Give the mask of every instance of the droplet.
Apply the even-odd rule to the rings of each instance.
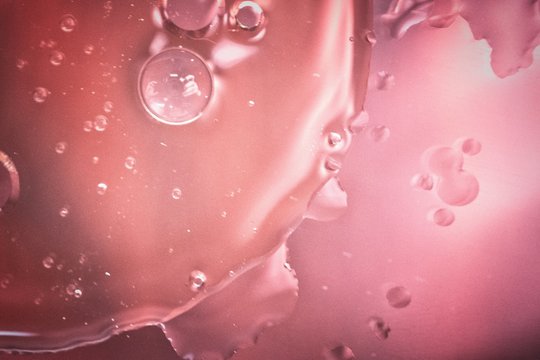
[[[190,285],[190,289],[193,291],[200,291],[205,285],[207,280],[206,276],[203,272],[198,270],[195,270],[191,272],[189,279]]]
[[[199,118],[209,102],[213,89],[212,78],[209,70],[204,60],[194,53],[185,49],[175,48],[170,48],[150,58],[142,68],[139,78],[139,94],[141,102],[148,113],[152,118],[160,122],[171,125],[178,125],[190,123]]]
[[[42,103],[46,100],[50,93],[49,90],[43,87],[36,87],[34,91],[32,96],[34,101],[37,103]]]
[[[426,191],[432,190],[434,183],[433,177],[429,174],[415,174],[411,179],[410,183],[414,188],[424,190],[428,190]]]
[[[378,72],[377,73],[377,79],[376,88],[379,90],[389,90],[395,86],[395,76],[385,71],[380,71]]]
[[[16,64],[17,69],[21,70],[27,66],[29,64],[27,60],[21,59],[17,59]]]
[[[169,0],[165,2],[164,12],[167,19],[180,29],[190,31],[194,31],[203,29],[212,23],[218,12],[219,6],[218,1],[214,0],[199,0],[195,1],[189,0]]]
[[[387,291],[386,295],[389,305],[395,308],[403,308],[407,306],[411,303],[412,298],[411,293],[407,289],[402,286],[397,286],[392,288]]]
[[[75,28],[77,24],[77,20],[74,16],[70,14],[63,15],[60,21],[60,26],[61,30],[67,33],[72,32]]]
[[[125,160],[124,164],[125,168],[129,170],[133,170],[135,166],[136,162],[136,159],[132,156],[128,156]]]
[[[94,45],[90,44],[88,44],[84,46],[83,51],[86,55],[90,55],[94,52],[95,48]]]
[[[375,43],[377,42],[375,33],[371,30],[368,30],[366,33],[365,38],[367,42],[373,45],[377,44]]]
[[[343,139],[340,133],[332,132],[328,134],[328,144],[333,147],[337,146],[341,143]]]
[[[55,259],[51,256],[47,256],[42,260],[42,264],[46,269],[50,269],[54,266],[55,262]]]
[[[88,120],[83,123],[83,130],[86,132],[91,132],[93,129],[94,128],[94,124],[92,123],[93,122]]]
[[[323,351],[323,354],[324,360],[352,360],[356,359],[356,358],[352,350],[348,347],[344,345],[339,345],[330,349],[328,348]]]
[[[245,30],[254,30],[261,25],[264,17],[264,13],[260,5],[253,1],[242,1],[238,6],[236,12],[234,16],[239,27]]]
[[[100,195],[104,195],[106,192],[108,188],[108,185],[102,182],[97,185],[97,193]]]
[[[64,218],[68,216],[69,214],[69,207],[65,206],[63,207],[59,210],[59,215]]]
[[[181,198],[182,194],[182,192],[180,188],[176,187],[172,189],[171,195],[174,200],[179,200]]]
[[[65,54],[62,52],[58,50],[53,50],[50,55],[49,60],[52,65],[57,66],[61,65],[63,62],[65,58]]]
[[[383,125],[377,125],[379,126],[372,127],[369,132],[369,135],[372,141],[377,142],[383,142],[387,140],[389,138],[390,134],[390,129],[387,127]]]
[[[62,141],[60,142],[58,142],[55,146],[55,152],[58,154],[63,154],[67,148],[67,143]]]
[[[391,330],[391,328],[385,322],[383,319],[377,316],[373,316],[369,318],[368,323],[369,328],[371,329],[374,334],[378,339],[383,340],[387,339]]]
[[[103,107],[104,112],[107,113],[111,113],[113,109],[113,105],[114,106],[112,101],[105,101]]]
[[[429,213],[428,216],[432,222],[436,224],[436,225],[443,226],[443,227],[451,225],[454,221],[455,217],[454,213],[450,210],[445,208],[439,208]]]
[[[101,132],[105,131],[108,125],[108,119],[106,116],[102,115],[97,115],[94,120],[93,126],[96,131]]]
[[[477,140],[473,138],[468,138],[464,139],[461,139],[456,142],[456,144],[461,151],[465,154],[469,156],[473,156],[478,154],[481,151],[482,147],[481,143]]]

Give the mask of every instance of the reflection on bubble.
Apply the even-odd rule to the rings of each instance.
[[[174,48],[165,50],[149,59],[142,68],[139,79],[139,93],[142,104],[150,116],[158,121],[166,124],[175,125],[190,123],[198,118],[209,103],[213,88],[211,75],[205,62],[197,55],[185,49]]]
[[[402,286],[397,286],[392,288],[387,291],[386,295],[389,305],[395,308],[403,308],[407,306],[411,303],[412,298],[411,293],[407,289]]]

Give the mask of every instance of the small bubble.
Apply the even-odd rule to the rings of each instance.
[[[94,120],[93,126],[96,131],[101,132],[105,131],[108,125],[108,119],[106,116],[102,115],[97,115]]]
[[[473,138],[468,138],[464,139],[458,140],[457,144],[458,144],[460,149],[465,155],[472,156],[476,155],[481,151],[482,147],[481,143],[477,140]]]
[[[90,44],[88,44],[83,47],[83,51],[86,55],[90,55],[94,52],[95,48],[94,45]]]
[[[16,64],[17,69],[21,70],[27,66],[29,64],[27,60],[21,59],[17,59]]]
[[[54,258],[51,256],[47,256],[42,260],[42,264],[46,269],[50,269],[54,266],[55,262]]]
[[[428,191],[433,189],[434,183],[433,177],[429,174],[417,174],[412,177],[410,182],[411,186],[417,189],[426,190]]]
[[[73,15],[69,14],[65,14],[61,19],[60,22],[60,26],[61,30],[67,33],[71,32],[74,30],[77,25],[77,21],[76,19]]]
[[[256,2],[252,1],[242,1],[238,6],[237,13],[236,11],[235,17],[239,27],[245,30],[254,30],[261,25],[264,15],[263,9]]]
[[[109,12],[112,11],[113,7],[113,2],[109,0],[105,2],[103,8],[107,11],[105,12]]]
[[[412,297],[410,292],[405,288],[401,286],[397,286],[392,288],[387,291],[386,295],[389,305],[395,308],[403,308],[407,306],[411,303]]]
[[[180,188],[176,187],[172,189],[171,195],[174,200],[179,200],[181,198],[182,194],[182,192]]]
[[[332,132],[328,135],[328,143],[329,145],[334,147],[339,145],[342,141],[343,139],[340,133]]]
[[[55,146],[55,152],[58,154],[63,154],[67,148],[67,143],[62,141],[60,142],[58,142]]]
[[[94,124],[92,123],[93,122],[88,120],[83,123],[83,130],[86,132],[91,132],[94,128]]]
[[[376,86],[378,90],[389,90],[395,86],[395,76],[385,71],[380,71],[378,72],[377,73],[377,82]]]
[[[113,109],[114,105],[112,101],[105,101],[103,107],[104,112],[107,113],[111,113]]]
[[[195,270],[191,272],[189,279],[190,287],[192,291],[200,291],[205,285],[207,280],[206,276],[203,272],[198,270]]]
[[[220,215],[221,215],[222,218],[226,218],[228,215],[227,211],[222,211]]]
[[[370,137],[372,141],[377,142],[383,142],[387,140],[389,138],[390,134],[390,129],[387,127],[383,125],[379,125],[370,129],[369,134]]]
[[[440,208],[433,211],[428,214],[428,218],[434,223],[437,225],[442,226],[447,226],[451,225],[454,221],[455,217],[454,213],[450,210],[445,208]]]
[[[106,184],[102,182],[97,185],[97,193],[100,195],[104,195],[106,192],[108,188],[107,184]]]
[[[0,277],[0,288],[5,289],[10,285],[13,279],[13,275],[9,274],[3,275],[5,276]]]
[[[129,170],[133,170],[135,166],[136,162],[136,159],[132,156],[128,156],[125,160],[124,164],[125,168]]]
[[[59,215],[64,218],[68,216],[69,214],[69,207],[65,206],[66,207],[62,207],[59,211]]]
[[[62,64],[65,58],[65,54],[62,52],[58,50],[53,50],[50,55],[49,60],[50,63],[55,66],[58,66]]]
[[[368,323],[369,328],[371,329],[374,334],[379,340],[383,340],[387,339],[391,330],[389,326],[385,322],[382,318],[375,316],[373,316],[369,318]]]
[[[49,90],[43,87],[37,87],[34,89],[33,96],[32,94],[33,100],[37,103],[41,103],[45,102],[45,101],[50,94]]]
[[[367,42],[373,45],[375,45],[377,41],[375,33],[371,30],[368,30],[365,35],[365,38]]]

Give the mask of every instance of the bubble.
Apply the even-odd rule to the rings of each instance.
[[[201,30],[211,24],[218,12],[218,0],[200,0],[196,1],[188,0],[166,0],[164,8],[164,16],[173,24],[180,29],[191,31]]]
[[[190,289],[193,291],[200,291],[205,285],[207,280],[206,276],[203,272],[198,270],[195,270],[191,272],[189,279]]]
[[[106,113],[111,113],[113,109],[114,105],[112,101],[105,101],[103,107],[103,111]]]
[[[344,345],[339,345],[330,349],[328,348],[323,351],[323,354],[324,360],[352,360],[356,359],[356,358],[352,350],[348,347]]]
[[[21,59],[17,59],[16,64],[17,69],[21,70],[27,66],[29,64],[27,60]]]
[[[65,206],[63,207],[59,210],[59,215],[64,218],[68,216],[69,214],[69,207]]]
[[[391,329],[387,323],[381,318],[377,316],[371,316],[368,321],[368,325],[371,330],[374,334],[379,340],[383,340],[387,339],[391,330]]]
[[[49,59],[49,61],[52,65],[57,66],[61,65],[65,58],[65,54],[62,52],[58,50],[55,50],[51,52]]]
[[[461,170],[463,165],[463,156],[461,152],[451,147],[442,146],[440,147],[433,147],[425,151],[423,156],[429,171],[437,175],[446,177],[448,176],[452,176]]]
[[[429,174],[416,174],[411,178],[410,183],[414,188],[424,190],[428,190],[426,191],[432,190],[434,183],[433,177]]]
[[[94,120],[93,127],[96,131],[101,132],[105,131],[108,126],[108,118],[104,115],[97,115]]]
[[[395,76],[385,71],[380,71],[378,72],[377,73],[377,77],[376,88],[379,90],[389,90],[395,86]]]
[[[171,195],[174,200],[179,200],[181,198],[182,194],[182,192],[180,188],[176,187],[172,189]]]
[[[264,17],[264,13],[262,8],[255,2],[251,1],[242,1],[238,6],[234,15],[234,16],[239,27],[245,30],[253,30],[261,25]]]
[[[42,264],[46,269],[50,269],[54,266],[55,262],[55,258],[54,260],[53,256],[47,256],[42,260]]]
[[[387,127],[383,125],[377,125],[379,126],[372,127],[369,132],[369,135],[372,141],[377,142],[383,142],[387,140],[389,138],[390,134],[390,129]]]
[[[441,200],[443,200],[446,204],[456,206],[463,206],[468,204],[475,200],[479,193],[479,183],[475,176],[463,170],[461,170],[441,178],[438,183],[437,190],[437,194]]]
[[[97,193],[100,195],[104,195],[106,192],[108,188],[108,185],[105,183],[102,182],[97,185]]]
[[[65,291],[67,295],[77,298],[79,298],[81,297],[83,293],[82,290],[76,282],[72,282],[74,283],[70,283],[66,288]]]
[[[33,96],[32,94],[33,100],[37,103],[41,103],[45,102],[45,101],[50,94],[49,90],[43,87],[37,87],[34,89]]]
[[[333,147],[337,146],[337,145],[341,144],[341,143],[343,139],[340,133],[332,132],[328,135],[328,144]]]
[[[407,306],[411,303],[412,298],[411,293],[407,289],[402,286],[397,286],[392,288],[387,291],[386,295],[389,305],[395,308],[403,308]]]
[[[177,125],[186,124],[194,121],[200,117],[203,111],[209,103],[213,88],[211,75],[205,62],[196,54],[185,49],[172,48],[163,51],[152,57],[146,62],[141,71],[139,78],[139,94],[141,102],[150,116],[160,122],[171,125]]]
[[[83,123],[83,130],[86,132],[91,132],[93,129],[94,128],[94,124],[92,123],[93,122],[88,120]]]
[[[132,156],[128,156],[125,160],[124,164],[125,168],[129,170],[133,170],[135,166],[136,162],[136,159]]]
[[[90,44],[88,44],[83,47],[83,51],[86,55],[90,55],[94,52],[95,48],[94,45]]]
[[[51,39],[47,39],[49,40],[41,40],[39,45],[41,49],[42,48],[47,48],[51,49],[56,47],[57,46],[57,42]]]
[[[63,141],[59,142],[55,145],[55,152],[58,154],[63,154],[67,148],[67,143]]]
[[[465,139],[461,139],[456,142],[456,144],[458,147],[465,155],[472,156],[476,155],[481,151],[482,147],[481,143],[477,140],[473,138],[467,138]]]
[[[435,224],[443,227],[451,225],[454,221],[455,217],[454,213],[450,210],[445,208],[440,208],[433,211],[428,214],[428,218]]]
[[[251,100],[248,101],[248,106],[250,107],[254,107],[255,105],[255,101]]]
[[[60,26],[61,30],[67,33],[72,32],[75,28],[77,25],[77,21],[75,17],[71,14],[67,14],[63,15],[60,21]]]
[[[375,45],[377,41],[375,33],[371,30],[368,30],[365,35],[365,38],[367,42],[373,45]]]
[[[0,212],[3,206],[11,201],[12,202],[16,201],[19,197],[20,187],[19,175],[17,170],[11,158],[4,153],[0,151]],[[13,240],[16,237],[12,237]]]

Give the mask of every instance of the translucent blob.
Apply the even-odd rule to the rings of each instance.
[[[77,25],[77,21],[75,17],[74,16],[70,14],[66,14],[61,18],[60,22],[60,26],[61,30],[67,33],[71,32],[75,29]]]
[[[376,316],[371,316],[368,321],[368,325],[371,330],[376,337],[380,340],[384,340],[388,338],[390,333],[391,329],[387,323],[380,317]]]
[[[104,195],[107,191],[108,187],[109,186],[105,183],[102,182],[97,185],[97,194],[100,195]]]
[[[323,354],[324,360],[352,360],[356,359],[356,358],[352,350],[348,347],[344,345],[340,345],[330,348],[326,348],[323,352]]]
[[[63,52],[57,50],[53,50],[49,58],[50,63],[55,66],[58,66],[62,64],[65,58],[65,56]]]
[[[139,78],[139,93],[142,104],[150,116],[160,122],[172,125],[178,125],[192,122],[199,118],[209,102],[213,91],[212,77],[204,60],[192,52],[185,49],[170,48],[150,58],[142,68]]]
[[[86,55],[90,55],[94,52],[95,48],[95,46],[91,44],[88,44],[83,47],[83,51]]]
[[[460,206],[467,205],[476,199],[479,193],[479,183],[475,176],[463,170],[441,178],[438,183],[437,188],[437,194],[441,200],[443,200],[447,205]]]
[[[463,138],[465,139],[460,139],[456,141],[455,146],[462,151],[465,155],[472,156],[476,155],[481,152],[482,147],[481,143],[477,140],[473,138]]]
[[[171,195],[174,200],[178,200],[180,199],[182,195],[182,190],[178,187],[176,187],[172,189]]]
[[[411,186],[417,189],[424,190],[428,190],[426,191],[432,190],[434,183],[433,177],[429,174],[417,174],[412,177],[410,181]]]
[[[207,280],[207,278],[203,271],[197,270],[193,270],[195,271],[192,271],[189,277],[189,285],[191,290],[196,292],[202,290],[206,284]]]
[[[42,103],[46,100],[50,93],[49,90],[43,87],[36,87],[32,95],[33,100],[37,103]]]
[[[252,30],[256,28],[262,24],[264,14],[263,10],[256,2],[252,1],[242,1],[238,6],[234,16],[239,27],[246,30]]]
[[[58,154],[62,154],[66,151],[67,147],[67,143],[62,141],[63,142],[58,142],[55,146],[55,152]]]
[[[444,208],[440,208],[432,211],[428,214],[428,219],[434,223],[435,224],[443,227],[450,226],[455,220],[455,216],[453,212],[449,209]]]
[[[333,157],[328,157],[325,162],[325,168],[330,171],[333,172],[337,172],[341,169],[342,163],[337,159]]]
[[[383,125],[379,125],[372,127],[369,131],[369,136],[372,141],[377,142],[383,142],[387,140],[390,136],[390,129],[387,127]]]
[[[97,115],[94,120],[93,125],[93,127],[96,131],[101,132],[105,131],[106,130],[108,126],[109,120],[105,115]]]
[[[347,206],[347,194],[343,189],[337,178],[331,178],[313,197],[310,202],[307,210],[304,216],[307,218],[320,221],[331,221],[339,218],[346,212]]]
[[[392,288],[387,291],[386,295],[389,305],[395,308],[402,308],[406,307],[411,303],[412,297],[410,292],[405,288],[401,286],[397,286]]]
[[[165,18],[171,22],[180,29],[190,31],[200,30],[208,26],[213,21],[217,14],[218,10],[218,0],[200,0],[196,1],[186,0],[162,0],[162,5],[164,10]]]
[[[53,256],[48,256],[44,258],[42,262],[43,267],[47,269],[51,269],[55,264],[55,260]]]

